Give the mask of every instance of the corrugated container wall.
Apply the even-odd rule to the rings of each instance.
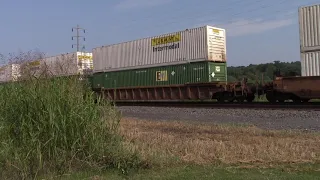
[[[141,68],[153,67],[167,65],[181,64],[189,62],[205,61],[226,62],[226,33],[224,29],[207,26],[194,28],[172,33],[127,42],[106,46],[98,47],[93,49],[94,68],[94,72],[112,71]]]
[[[316,51],[320,50],[320,4],[318,5],[309,6],[301,7],[299,9],[299,19],[300,39],[300,51],[303,52],[307,52]]]
[[[0,83],[4,82],[17,81],[20,76],[20,68],[19,64],[11,64],[9,65],[8,65],[0,67]]]
[[[199,83],[222,82],[227,82],[227,70],[226,63],[202,62],[197,62],[195,63],[181,64],[177,65],[163,66],[154,67],[150,68],[146,68],[131,70],[116,71],[110,72],[105,72],[95,73],[92,78],[93,88],[116,88],[143,87],[161,86],[178,85],[182,85],[188,83]]]
[[[53,76],[61,76],[74,75],[83,74],[85,70],[86,71],[92,71],[93,67],[92,57],[92,53],[76,52],[72,52],[74,53],[68,53],[55,56],[47,57],[43,59],[37,60],[30,62],[26,63],[23,69],[26,70],[33,75],[38,76],[43,73],[45,72]]]
[[[78,52],[77,53],[77,58],[80,71],[93,71],[93,58],[92,53]]]
[[[313,52],[301,53],[301,76],[320,76],[320,51],[316,51],[318,52]]]

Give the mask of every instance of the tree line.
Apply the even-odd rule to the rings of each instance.
[[[253,65],[255,64],[251,64],[248,66],[235,66],[237,67],[232,66],[228,67],[227,72],[228,70],[228,82],[231,82],[240,81],[245,77],[247,78],[249,83],[253,83],[257,81],[260,82],[269,82],[273,80],[276,72],[278,75],[285,76],[301,76],[301,65],[300,61],[290,62],[286,62],[274,61],[271,63],[259,64]]]

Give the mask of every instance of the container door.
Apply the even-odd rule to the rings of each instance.
[[[212,82],[226,82],[227,80],[227,76],[226,63],[215,63],[209,62],[209,81]]]
[[[103,83],[105,88],[116,88],[117,86],[116,81],[117,80],[113,78],[112,73],[105,73],[103,79]]]

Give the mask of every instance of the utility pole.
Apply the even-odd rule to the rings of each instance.
[[[75,37],[76,39],[76,43],[77,44],[72,44],[72,48],[74,48],[74,45],[76,45],[77,49],[78,52],[80,49],[80,37],[84,38],[83,39],[83,41],[85,41],[85,37],[84,36],[80,36],[79,30],[83,30],[83,33],[85,33],[85,29],[81,28],[78,24],[77,27],[73,27],[72,30],[73,33],[75,29],[76,31],[76,36],[72,36],[72,40],[74,40]],[[85,46],[83,46],[82,50],[84,50]]]

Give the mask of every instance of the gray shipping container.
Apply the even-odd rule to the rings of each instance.
[[[1,67],[0,68],[0,83],[14,81],[18,80],[18,79],[20,76],[20,65],[18,64],[11,64]]]
[[[203,26],[201,27],[193,28],[181,31],[174,32],[151,37],[139,39],[122,43],[93,48],[93,66],[94,72],[113,71],[141,68],[146,68],[160,66],[166,66],[170,65],[183,64],[191,62],[205,61],[220,62],[226,62],[226,34],[225,29],[209,26]]]
[[[311,52],[301,53],[301,76],[320,76],[320,51],[315,51],[317,52]]]
[[[24,65],[22,69],[23,74],[27,73],[36,76],[38,76],[44,72],[48,72],[50,74],[54,76],[64,76],[82,74],[86,71],[91,70],[92,72],[93,66],[92,57],[92,53],[78,52],[70,52],[72,53],[59,54],[59,55],[47,57],[29,62],[24,63]]]
[[[316,51],[320,50],[320,4],[316,5],[300,7],[299,10],[299,20],[300,40],[300,49],[301,53],[304,52],[309,52]]]

